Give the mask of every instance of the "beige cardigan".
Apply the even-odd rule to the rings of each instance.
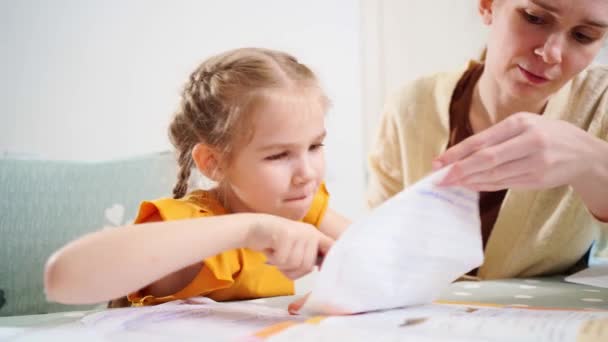
[[[597,241],[597,257],[608,258],[608,223],[601,223],[589,213],[579,197],[569,185],[540,191],[508,191],[504,200],[485,250],[485,260],[477,275],[484,279],[535,276],[562,272],[573,266],[588,249],[593,241]],[[449,126],[449,108],[453,90],[466,68],[456,72],[438,74],[415,81],[401,90],[388,102],[382,117],[376,141],[369,158],[370,178],[368,202],[374,207],[431,172],[431,160],[444,151],[448,142]],[[597,66],[585,70],[551,97],[544,114],[548,117],[567,121],[608,142],[608,66]],[[608,201],[608,187],[605,195]]]

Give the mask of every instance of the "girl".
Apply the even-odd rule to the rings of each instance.
[[[45,288],[48,299],[68,304],[94,303],[128,295],[131,305],[150,305],[195,296],[206,296],[216,300],[233,300],[294,294],[293,280],[311,271],[319,254],[324,254],[348,224],[347,220],[327,208],[328,196],[322,181],[325,167],[323,145],[325,136],[324,115],[328,106],[328,100],[311,70],[288,54],[269,50],[249,48],[230,51],[204,61],[190,76],[182,95],[180,108],[169,127],[170,138],[178,153],[179,175],[173,198],[143,202],[134,225],[96,232],[69,243],[49,258],[45,271]],[[210,190],[197,190],[187,193],[187,182],[194,167],[218,185]]]

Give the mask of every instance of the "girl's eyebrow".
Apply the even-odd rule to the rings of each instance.
[[[259,148],[258,150],[263,151],[274,149],[276,149],[286,148],[293,147],[299,145],[295,143],[278,143],[274,144],[271,144],[265,145]],[[322,140],[326,137],[326,131],[324,130],[321,134],[317,135],[313,140],[313,141],[317,141]]]
[[[558,8],[554,6],[550,3],[545,2],[540,0],[530,0],[530,2],[548,11],[553,12],[557,14],[560,14],[561,12]]]
[[[554,6],[550,3],[548,3],[543,0],[530,0],[530,2],[550,12],[552,12],[556,14],[561,14],[561,13],[560,9]],[[605,22],[600,20],[590,19],[586,19],[584,20],[583,21],[583,25],[584,24],[601,28],[606,28],[608,27],[608,23]]]
[[[320,140],[322,140],[326,137],[327,133],[325,129],[321,134],[320,134],[314,139],[315,141]]]

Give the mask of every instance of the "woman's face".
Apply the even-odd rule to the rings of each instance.
[[[490,26],[487,49],[486,70],[502,90],[507,92],[510,97],[535,101],[543,101],[558,90],[567,82],[589,65],[599,53],[608,30],[608,0],[480,0],[480,10],[484,23]]]

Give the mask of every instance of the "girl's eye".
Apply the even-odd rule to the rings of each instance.
[[[522,13],[526,21],[532,24],[536,25],[540,25],[545,23],[544,19],[542,17],[534,15],[525,11],[522,12]]]
[[[314,151],[319,149],[323,147],[325,145],[321,143],[318,144],[314,144],[309,147],[310,152],[311,151]]]
[[[288,154],[287,152],[283,152],[278,154],[277,154],[266,157],[265,160],[279,160],[284,158],[288,156]]]

